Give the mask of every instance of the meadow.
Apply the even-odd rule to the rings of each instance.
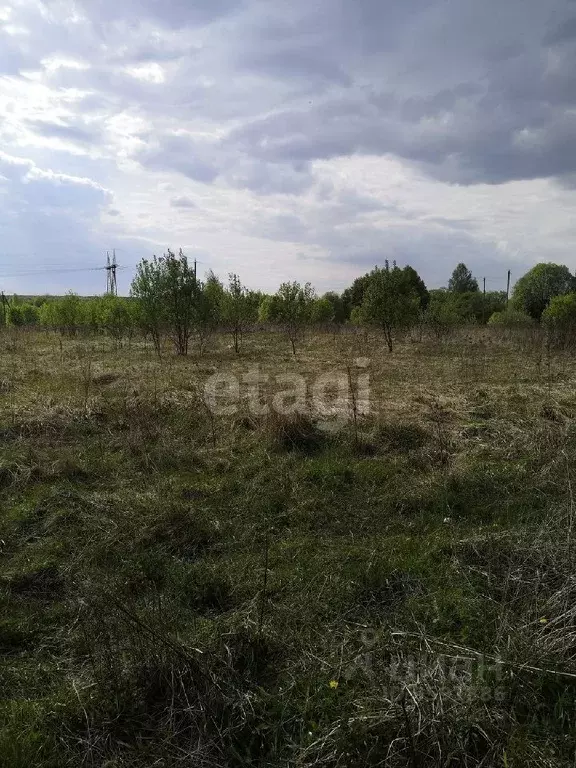
[[[576,481],[576,358],[571,348],[555,349],[537,326],[528,329],[458,328],[445,339],[406,336],[389,355],[382,335],[353,328],[308,331],[295,352],[281,331],[265,330],[245,334],[237,354],[224,333],[211,338],[203,355],[176,356],[167,344],[161,356],[140,336],[121,342],[105,336],[63,336],[47,331],[5,328],[0,335],[0,766],[8,768],[227,766],[360,766],[549,768],[576,765],[576,609],[574,485]],[[242,377],[255,370],[270,376],[260,395],[269,404],[279,387],[278,376],[299,375],[312,393],[319,375],[335,372],[351,385],[347,405],[333,415],[257,413]],[[236,407],[216,412],[206,403],[206,385],[216,373],[241,381]],[[369,404],[354,391],[360,375],[369,375]]]

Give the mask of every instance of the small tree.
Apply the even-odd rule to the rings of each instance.
[[[278,322],[283,326],[292,346],[292,353],[296,355],[296,342],[302,337],[306,324],[310,322],[312,304],[315,298],[315,292],[309,282],[302,286],[297,282],[285,282],[280,287],[276,294],[264,303],[262,317],[265,321]]]
[[[160,334],[166,327],[172,338],[177,354],[186,355],[188,351],[189,339],[193,331],[200,291],[200,287],[193,268],[189,264],[187,258],[181,249],[178,256],[168,249],[167,254],[159,258],[154,256],[151,262],[144,258],[138,266],[131,290],[133,296],[139,300],[141,308],[141,315],[145,328],[152,336],[156,349],[160,355]]]
[[[576,293],[571,293],[554,297],[542,314],[542,323],[548,331],[551,337],[555,342],[566,346],[576,340]]]
[[[58,330],[64,335],[74,336],[82,322],[83,309],[81,300],[77,294],[70,292],[63,297],[56,299],[52,299],[44,303],[40,309],[39,318],[42,325]]]
[[[464,263],[459,263],[454,270],[448,284],[448,290],[455,293],[477,292],[479,290],[477,280],[473,277],[471,272]]]
[[[345,319],[351,319],[352,312],[354,308],[361,307],[364,299],[364,296],[368,286],[370,278],[370,274],[366,274],[357,278],[356,278],[350,287],[344,290],[341,297],[344,310]]]
[[[152,260],[143,259],[137,266],[136,273],[131,286],[131,295],[137,300],[139,309],[139,321],[143,331],[151,336],[157,354],[161,356],[161,338],[166,318],[166,308],[163,295],[164,271],[162,259],[153,256]]]
[[[332,318],[335,323],[344,323],[348,317],[343,297],[335,292],[331,291],[324,294],[323,299],[330,302],[332,306]]]
[[[248,301],[248,293],[237,274],[231,273],[229,276],[229,283],[228,290],[225,292],[223,306],[223,320],[232,336],[234,345],[235,352],[238,353],[242,336],[246,328],[250,321],[250,307]]]
[[[170,249],[164,258],[165,276],[163,281],[169,329],[178,355],[187,355],[189,342],[194,326],[199,288],[194,269],[189,264],[187,258],[180,249],[178,257]]]
[[[567,266],[550,263],[540,263],[519,279],[514,288],[512,302],[514,308],[525,312],[538,321],[551,300],[555,297],[570,293],[576,290],[576,281]]]
[[[37,306],[31,303],[16,303],[12,302],[8,307],[7,314],[7,320],[8,324],[17,327],[33,326],[37,324],[39,319],[39,312]]]
[[[407,283],[414,289],[418,296],[421,310],[426,310],[430,301],[430,294],[424,282],[415,269],[409,265],[403,268]]]
[[[323,324],[332,322],[334,319],[334,305],[326,296],[321,298],[315,298],[312,302],[310,309],[310,321],[314,324]]]
[[[424,314],[424,322],[430,329],[439,341],[447,337],[454,328],[463,322],[462,316],[455,302],[450,299],[450,294],[447,293],[433,292],[430,302]]]
[[[412,285],[405,272],[395,265],[391,268],[386,260],[384,269],[376,267],[370,274],[370,282],[362,303],[361,316],[364,322],[378,327],[383,331],[389,352],[393,352],[393,336],[398,329],[410,327],[418,317],[420,298]]]
[[[217,329],[222,317],[225,298],[225,291],[222,283],[211,269],[207,274],[205,283],[199,286],[200,290],[197,298],[196,313],[196,330],[199,343],[199,351],[201,355],[203,354],[209,339]]]
[[[130,307],[131,300],[121,297],[110,295],[106,295],[101,298],[99,304],[100,320],[100,327],[119,343],[125,335],[131,335],[131,328],[133,320],[133,314]]]

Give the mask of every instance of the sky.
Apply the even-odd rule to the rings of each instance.
[[[212,269],[223,278],[235,271],[249,287],[273,292],[283,280],[310,281],[319,291],[340,290],[385,258],[416,267],[430,288],[445,285],[455,264],[463,260],[490,290],[505,289],[508,268],[514,280],[538,261],[557,261],[576,271],[576,0],[219,0],[0,0],[0,289],[8,293],[103,293],[106,250],[117,249],[120,293],[127,293],[138,260],[172,249],[197,259],[200,274]]]

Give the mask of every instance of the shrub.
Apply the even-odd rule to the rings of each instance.
[[[542,315],[542,323],[550,333],[554,341],[561,343],[565,343],[571,340],[576,330],[576,292],[564,295],[554,297]]]
[[[505,310],[496,312],[491,315],[487,323],[492,326],[509,327],[527,327],[533,325],[534,321],[532,317],[519,309],[509,308]]]
[[[275,449],[288,451],[295,450],[303,452],[312,452],[319,449],[325,437],[310,417],[306,414],[298,413],[288,416],[273,412],[268,419],[267,427],[272,444]]]

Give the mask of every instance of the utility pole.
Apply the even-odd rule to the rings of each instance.
[[[117,280],[116,276],[117,266],[115,248],[113,251],[112,259],[110,258],[110,254],[107,250],[107,260],[105,268],[107,272],[107,281],[106,294],[108,295],[117,296]]]
[[[486,286],[486,277],[484,277],[483,280],[483,294],[482,313],[483,323],[484,325],[486,319],[485,316],[485,306]]]
[[[197,279],[197,261],[195,257],[194,262],[194,280],[196,283]]]
[[[506,302],[506,308],[508,308],[509,297],[510,289],[511,274],[511,270],[508,270],[507,277],[507,281]]]

